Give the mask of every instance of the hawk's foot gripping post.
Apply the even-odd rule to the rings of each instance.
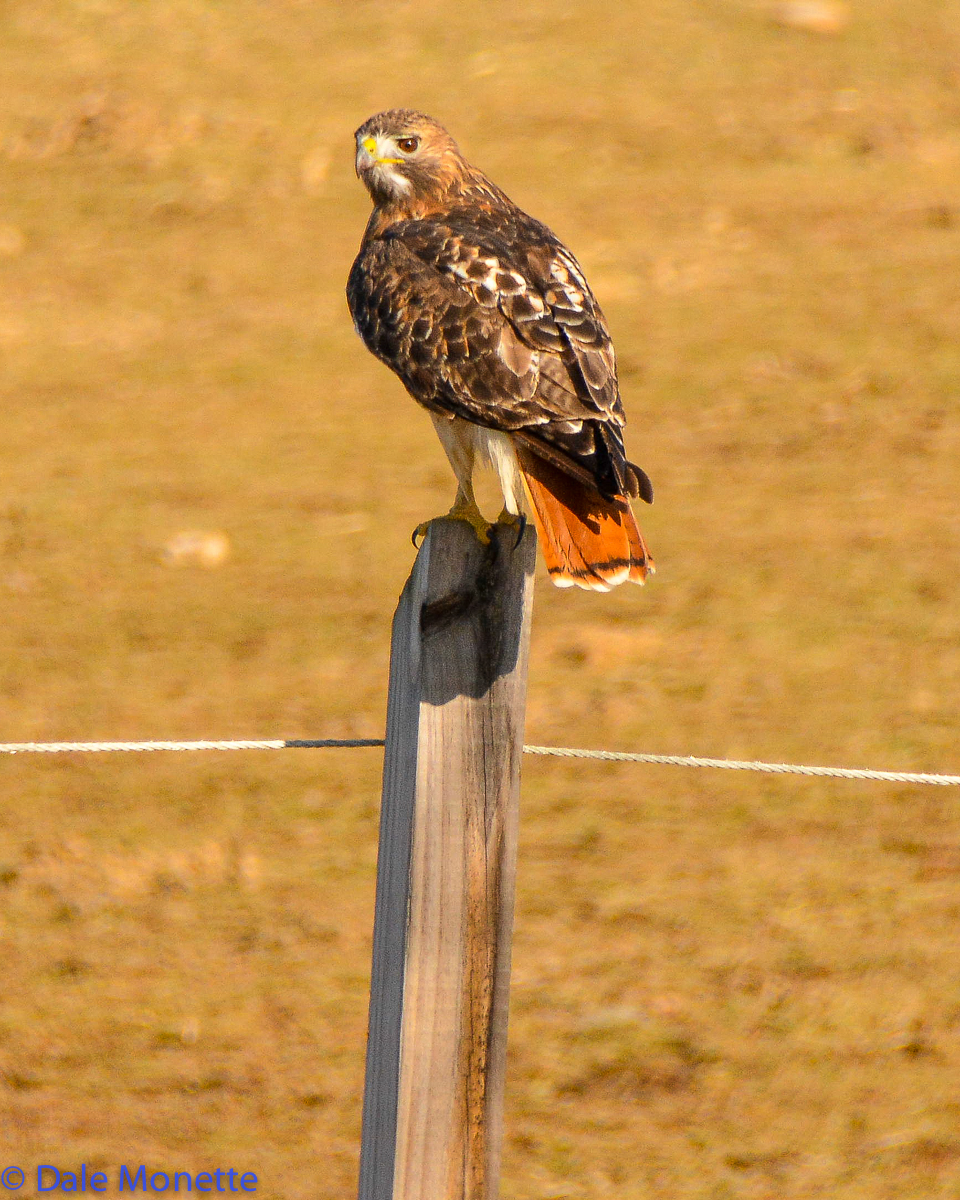
[[[525,514],[521,513],[513,513],[504,507],[497,519],[497,524],[503,525],[514,529],[516,533],[513,549],[516,550],[519,546],[523,538],[527,525],[527,518]]]

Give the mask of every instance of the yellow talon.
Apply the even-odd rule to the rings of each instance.
[[[515,531],[515,536],[514,549],[517,548],[522,540],[527,527],[527,516],[521,513],[513,513],[504,508],[499,515],[497,519],[498,524],[507,526]]]
[[[458,500],[445,517],[436,519],[453,519],[465,521],[473,528],[480,542],[484,545],[489,545],[491,538],[491,524],[482,514],[476,504]],[[415,547],[419,548],[429,529],[431,521],[426,521],[419,524],[413,532],[412,540]]]
[[[463,502],[458,500],[447,514],[448,518],[466,521],[474,530],[478,538],[483,545],[488,545],[490,541],[490,534],[491,524],[483,515],[475,503]]]

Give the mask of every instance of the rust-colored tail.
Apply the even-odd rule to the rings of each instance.
[[[575,479],[523,446],[517,446],[518,460],[538,528],[546,566],[553,582],[560,587],[576,586],[604,592],[616,585],[627,581],[641,584],[655,568],[627,499],[623,496],[609,501],[587,485]]]

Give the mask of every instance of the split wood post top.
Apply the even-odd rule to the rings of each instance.
[[[432,522],[394,617],[383,786],[359,1200],[497,1200],[499,1176],[519,787],[536,535],[496,525],[486,546],[467,522],[446,519]]]

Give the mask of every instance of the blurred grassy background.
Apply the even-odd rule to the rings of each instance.
[[[0,15],[0,387],[0,688],[4,739],[378,735],[383,726],[389,619],[412,560],[412,526],[449,505],[454,484],[428,421],[352,334],[342,289],[369,207],[352,167],[352,129],[380,107],[419,106],[447,123],[469,156],[573,246],[606,309],[620,353],[630,452],[654,478],[658,505],[641,513],[660,571],[650,586],[596,597],[539,587],[531,669],[528,741],[911,769],[957,771],[960,292],[960,16],[941,0],[865,0],[804,28],[803,10],[751,0],[527,0],[466,5],[298,0],[10,0]],[[960,815],[953,791],[526,761],[503,1196],[510,1198],[956,1197],[960,1192],[960,965],[957,958]],[[340,1199],[355,1192],[378,808],[379,753],[360,751],[2,762],[0,1077],[3,1152],[10,1163],[255,1170],[263,1197]],[[232,553],[208,568],[176,537],[191,529],[226,537]]]

